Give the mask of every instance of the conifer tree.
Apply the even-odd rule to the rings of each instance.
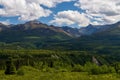
[[[15,74],[16,73],[16,69],[14,63],[13,64],[13,59],[10,57],[6,62],[6,67],[5,74]]]

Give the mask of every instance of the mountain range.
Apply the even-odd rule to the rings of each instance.
[[[46,48],[54,49],[54,47],[57,48],[65,49],[70,50],[76,50],[85,51],[89,51],[91,52],[92,50],[92,54],[94,52],[98,54],[99,53],[108,54],[112,53],[110,54],[116,54],[120,53],[120,22],[110,25],[96,26],[94,26],[90,25],[90,26],[80,29],[81,30],[86,31],[86,33],[84,34],[81,35],[83,36],[74,39],[68,40],[61,42],[60,42],[56,44],[53,44],[50,46]],[[86,34],[87,32],[91,34]]]
[[[5,25],[1,23],[0,24],[0,31],[4,31],[11,30],[11,31],[16,30],[20,31],[21,30],[25,31],[29,30],[33,30],[37,29],[41,30],[42,29],[46,29],[44,30],[48,29],[54,32],[62,33],[68,36],[73,37],[79,37],[83,35],[89,35],[100,32],[105,31],[111,29],[120,25],[120,22],[114,24],[108,25],[100,25],[94,26],[96,25],[91,25],[91,24],[85,27],[81,27],[80,29],[76,28],[72,28],[67,26],[61,27],[54,26],[52,25],[48,26],[47,24],[39,23],[41,22],[34,20],[36,21],[30,21],[23,24],[13,25]]]
[[[1,42],[14,45],[15,46],[23,47],[25,48],[29,46],[29,48],[32,43],[36,49],[37,46],[37,48],[54,49],[54,48],[58,49],[62,49],[85,50],[96,50],[96,49],[100,51],[106,48],[107,48],[106,50],[110,48],[111,45],[112,47],[112,49],[120,49],[119,44],[120,46],[120,22],[114,23],[116,24],[106,25],[100,25],[96,26],[92,25],[91,24],[86,27],[83,27],[79,29],[77,28],[73,28],[65,26],[66,27],[59,27],[51,25],[50,26],[39,22],[40,21],[30,21],[23,24],[13,25],[5,25],[1,23],[0,24],[0,42]]]

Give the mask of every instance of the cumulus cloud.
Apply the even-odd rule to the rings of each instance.
[[[64,25],[64,24],[68,25],[72,25],[77,24],[79,26],[87,26],[89,24],[89,20],[86,16],[85,14],[81,14],[77,11],[69,10],[67,11],[63,11],[56,13],[58,14],[54,16],[54,20],[50,21],[50,23],[54,23],[58,25]]]
[[[42,17],[47,17],[51,15],[52,14],[52,10],[51,12],[50,8],[53,8],[57,6],[57,4],[65,2],[68,2],[75,1],[75,2],[74,6],[78,7],[81,11],[81,9],[85,11],[84,12],[80,12],[73,10],[69,10],[69,9],[65,11],[61,11],[57,13],[54,17],[54,20],[50,21],[50,23],[54,23],[58,25],[65,25],[63,24],[70,25],[77,24],[79,26],[87,26],[89,24],[99,25],[104,24],[111,24],[116,22],[120,20],[120,0],[0,0],[0,6],[3,6],[0,9],[0,16],[7,17],[12,17],[17,16],[19,20],[27,21],[32,20],[38,19]],[[43,7],[44,6],[46,7]]]
[[[87,11],[85,13],[89,18],[91,20],[96,22],[90,22],[93,23],[97,24],[95,23],[99,24],[97,23],[102,24],[111,24],[116,22],[120,20],[120,0],[78,0],[78,1],[76,4],[75,2],[75,6],[79,7],[81,9]]]
[[[52,8],[50,7],[55,7],[56,5],[60,3],[65,2],[76,1],[74,0],[46,0],[48,1],[44,0],[25,0],[28,2],[33,2],[38,3],[47,7]]]
[[[54,16],[54,20],[50,21],[50,23],[54,23],[58,25],[62,25],[64,24],[68,25],[77,24],[79,26],[87,26],[89,24],[97,25],[112,24],[118,22],[120,19],[120,0],[76,0],[75,4],[74,5],[79,8],[81,9],[79,10],[84,10],[84,12],[73,11],[71,10],[59,12]]]
[[[50,15],[50,14],[53,12],[48,9],[43,8],[41,5],[43,5],[49,8],[55,7],[58,3],[66,2],[73,1],[71,0],[46,0],[48,1],[44,0],[0,0],[0,5],[4,6],[2,7],[4,8],[0,8],[0,16],[6,16],[4,17],[14,16],[18,16],[19,18],[19,20],[27,20],[25,21],[31,20],[38,19],[42,17],[46,17]]]

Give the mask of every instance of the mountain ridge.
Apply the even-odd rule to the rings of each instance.
[[[117,33],[119,34],[119,32],[120,22],[110,25],[103,25],[99,26],[101,25],[95,26],[91,25],[91,24],[86,27],[84,27],[80,29],[75,28],[71,28],[67,26],[63,27],[58,27],[51,25],[50,26],[46,24],[44,24],[38,21],[30,21],[23,24],[13,25],[5,25],[1,23],[0,24],[0,38],[4,40],[3,38],[7,39],[5,38],[9,37],[13,35],[9,35],[12,34],[16,37],[24,36],[27,37],[31,36],[34,37],[32,36],[37,37],[44,37],[45,35],[46,39],[48,38],[52,38],[53,36],[57,38],[55,39],[59,38],[64,39],[62,40],[73,38],[78,38],[82,36],[89,36],[103,34],[108,34],[105,32],[107,32],[111,31],[112,33],[115,28],[117,32],[118,31]]]
[[[59,27],[51,25],[44,24],[36,20],[32,21],[30,21],[23,24],[11,25],[5,25],[1,23],[0,24],[0,31],[9,29],[13,30],[11,29],[16,30],[14,29],[18,30],[16,29],[21,30],[36,29],[40,28],[38,29],[43,28],[53,30],[53,31],[62,33],[67,35],[71,37],[78,37],[86,35],[90,35],[94,34],[108,30],[118,24],[120,24],[120,22],[114,23],[116,24],[106,25],[91,25],[91,24],[85,27],[81,27],[80,29],[76,28],[72,28],[67,26],[61,27]]]
[[[87,29],[85,30],[91,30],[94,32],[90,35],[84,35],[79,34],[79,29],[66,27],[62,27],[49,26],[45,24],[33,22],[31,23],[32,22],[23,24],[16,25],[12,25],[12,27],[8,27],[7,29],[0,31],[0,42],[10,43],[11,44],[15,46],[19,46],[23,47],[24,45],[24,48],[28,47],[32,45],[36,47],[38,49],[60,49],[65,50],[63,49],[72,50],[90,50],[95,51],[93,50],[101,51],[101,50],[105,51],[102,49],[109,50],[109,45],[112,48],[117,50],[118,51],[119,51],[120,39],[120,24],[119,22],[115,24],[110,25],[98,26],[98,27],[102,29],[99,29],[97,27],[98,30],[95,29],[95,32],[94,30],[94,28],[97,28],[91,25],[91,26],[86,27]],[[78,35],[80,36],[76,36],[76,34]],[[103,27],[106,26],[105,28]],[[91,29],[92,27],[93,29]],[[25,45],[26,43],[26,47]],[[86,32],[87,34],[87,31]]]

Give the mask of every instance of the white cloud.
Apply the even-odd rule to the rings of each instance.
[[[47,7],[52,8],[50,7],[55,7],[56,5],[60,3],[65,2],[76,1],[74,0],[46,0],[48,1],[44,0],[26,0],[26,1],[31,3],[32,2],[38,3]]]
[[[5,17],[14,16],[18,16],[20,20],[25,20],[27,21],[37,19],[42,17],[46,17],[50,15],[50,14],[53,12],[48,9],[43,8],[41,5],[43,5],[49,8],[54,7],[59,3],[73,1],[71,0],[46,0],[48,1],[44,0],[0,0],[0,5],[4,6],[2,7],[4,8],[0,8],[0,16],[7,16]]]
[[[102,24],[100,23],[105,24],[111,24],[116,22],[120,20],[120,0],[78,0],[77,4],[76,2],[75,5],[75,6],[79,7],[81,9],[86,11],[85,14],[88,15],[90,20],[94,21],[96,22],[90,22],[93,23],[97,24],[95,23],[99,24],[98,23]]]
[[[8,20],[4,21],[0,21],[0,23],[1,23],[5,25],[9,25],[10,23],[10,21]]]
[[[74,5],[83,10],[85,10],[85,12],[72,11],[72,10],[58,12],[54,18],[54,20],[50,21],[50,23],[54,23],[58,25],[62,25],[64,24],[68,25],[77,24],[79,26],[85,26],[89,24],[96,24],[94,25],[103,24],[111,24],[116,22],[120,20],[120,0],[0,0],[0,5],[4,6],[2,7],[4,8],[0,8],[0,16],[7,17],[18,16],[19,21],[20,20],[24,20],[26,21],[38,19],[42,17],[47,17],[51,15],[52,13],[53,12],[49,9],[56,7],[56,5],[60,3],[67,2],[75,1],[76,3]],[[45,8],[46,6],[48,8]],[[43,7],[44,5],[45,7]]]
[[[62,24],[71,25],[77,24],[79,26],[87,26],[89,24],[89,20],[86,16],[85,14],[81,14],[77,11],[67,10],[69,11],[63,11],[56,13],[58,14],[54,16],[54,20],[50,21],[50,23],[54,23],[58,25],[64,25]]]
[[[23,15],[19,14],[22,16],[18,18],[21,20],[33,20],[37,19],[41,17],[45,17],[49,16],[52,12],[50,10],[44,9],[43,8],[38,5],[40,4],[32,3],[30,4],[28,4],[26,9],[24,13],[21,14]]]

